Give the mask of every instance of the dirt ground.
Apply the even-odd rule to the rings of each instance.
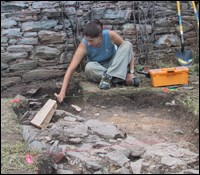
[[[87,82],[82,74],[77,73],[71,81],[70,84],[67,95],[63,103],[58,105],[57,109],[62,109],[72,113],[89,119],[93,118],[112,123],[125,132],[148,144],[153,144],[163,142],[179,142],[184,147],[196,152],[199,152],[199,136],[198,131],[199,127],[198,120],[198,114],[194,114],[194,110],[186,105],[186,106],[182,104],[185,99],[192,99],[196,98],[198,104],[199,102],[199,83],[190,84],[194,88],[191,90],[187,90],[179,88],[169,92],[165,92],[163,87],[161,88],[152,88],[150,80],[143,75],[138,75],[141,82],[139,87],[134,87],[120,86],[114,87],[109,90],[103,91],[98,88],[98,84]],[[62,78],[53,80],[28,83],[29,84],[22,83],[15,87],[10,87],[0,93],[2,98],[13,98],[18,94],[26,96],[26,92],[33,88],[40,88],[31,98],[35,98],[40,99],[43,104],[50,98],[55,100],[54,92],[58,93],[60,89],[59,85],[62,81]],[[199,82],[199,75],[193,75],[190,78],[191,82]],[[81,108],[81,111],[77,111],[72,105],[76,105]],[[9,133],[5,136],[3,131],[3,137],[9,138]]]
[[[130,87],[119,85],[110,89],[105,91],[99,89],[97,84],[86,81],[82,73],[75,73],[70,83],[65,100],[62,104],[58,104],[57,109],[62,109],[85,118],[88,119],[96,119],[116,125],[121,130],[143,142],[150,145],[163,142],[174,143],[178,143],[183,147],[199,154],[199,73],[193,73],[189,75],[189,86],[194,88],[190,90],[188,89],[179,88],[172,90],[165,91],[166,87],[154,88],[151,85],[151,80],[143,75],[138,75],[140,79],[140,87]],[[1,91],[1,105],[3,106],[1,112],[1,140],[2,144],[8,144],[13,145],[13,141],[17,144],[22,142],[22,137],[20,134],[20,130],[17,126],[17,122],[16,117],[9,116],[23,114],[28,110],[25,108],[21,108],[13,114],[10,99],[14,98],[17,94],[23,95],[27,97],[36,99],[44,105],[48,99],[56,99],[54,95],[55,92],[59,93],[62,80],[62,76],[61,78],[44,81],[40,81],[28,83],[21,83],[15,86],[8,87],[8,88]],[[26,162],[24,166],[21,170],[17,167],[10,171],[10,173],[17,172],[15,173],[25,174],[29,172],[36,173],[36,171],[32,169],[26,169],[27,167]],[[31,95],[27,93],[29,90],[38,88],[38,90],[35,94]],[[72,105],[77,105],[81,110],[79,111]],[[22,152],[22,156],[24,156],[24,149]],[[9,163],[7,166],[14,166]],[[52,120],[56,120],[56,118],[52,118]]]

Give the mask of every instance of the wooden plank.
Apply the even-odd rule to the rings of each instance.
[[[55,104],[49,112],[45,119],[41,125],[41,128],[46,128],[48,125],[56,109],[57,105],[56,106]]]
[[[41,129],[42,128],[44,128],[48,126],[48,124],[50,121],[57,107],[57,102],[55,100],[49,99],[36,115],[31,121],[31,125],[32,124],[37,127]]]

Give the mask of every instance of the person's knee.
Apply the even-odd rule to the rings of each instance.
[[[131,42],[127,41],[124,41],[120,46],[120,48],[126,49],[130,50],[128,49],[132,49],[132,47],[133,47]]]
[[[127,46],[125,47],[132,47],[132,43],[129,41],[124,41],[124,43],[123,44]]]
[[[97,67],[96,69],[97,65],[95,62],[90,62],[86,64],[85,69],[85,74],[87,79],[92,82],[99,82],[101,78],[102,77],[98,75],[97,72]]]
[[[94,63],[92,62],[88,62],[90,63],[87,63],[85,67],[85,71],[86,73],[90,73],[93,72],[94,67]]]

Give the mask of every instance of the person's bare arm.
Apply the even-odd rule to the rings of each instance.
[[[109,33],[111,40],[113,43],[114,44],[118,46],[119,47],[124,41],[122,37],[118,34],[115,32],[110,30]]]
[[[78,47],[76,51],[68,68],[65,74],[63,82],[62,87],[59,94],[54,94],[57,98],[57,100],[61,103],[63,101],[66,94],[66,91],[70,80],[72,75],[76,69],[78,65],[81,61],[86,53],[86,50],[85,45],[81,42]]]
[[[134,79],[134,73],[128,73],[126,79],[126,83],[127,85],[131,85],[132,83],[133,77]],[[134,52],[133,53],[132,59],[129,65],[130,70],[134,71],[134,65],[135,61]]]

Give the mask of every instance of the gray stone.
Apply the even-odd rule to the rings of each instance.
[[[30,149],[38,151],[43,151],[47,149],[47,145],[43,142],[40,142],[36,140],[35,140],[30,143],[29,144]]]
[[[73,114],[63,110],[56,109],[56,110],[54,114],[54,115],[63,116],[61,117],[70,116],[75,118],[77,117]]]
[[[17,39],[12,38],[10,39],[9,39],[8,43],[12,45],[15,45],[17,43]]]
[[[64,51],[61,55],[59,61],[60,59],[59,63],[67,63],[66,54]]]
[[[173,27],[158,27],[160,28],[155,28],[155,34],[158,34],[156,35],[161,34],[168,34],[175,33],[176,29]]]
[[[96,171],[92,174],[103,174],[103,172],[101,171]]]
[[[172,166],[177,165],[175,166],[179,165],[177,166],[185,165],[185,163],[181,160],[180,159],[169,156],[164,156],[166,157],[162,157],[161,162],[163,164],[167,166]]]
[[[64,25],[66,29],[68,29],[71,25],[70,21],[68,19],[64,19],[64,23],[63,27],[64,29]],[[68,30],[67,31],[67,33],[72,31]],[[69,35],[69,34],[68,33],[68,35]]]
[[[74,174],[73,171],[69,170],[60,169],[56,172],[59,174]]]
[[[199,129],[197,127],[194,131],[195,134],[199,134]]]
[[[156,43],[156,44],[161,45],[163,44],[169,47],[174,46],[179,46],[180,44],[180,40],[178,36],[177,35],[169,34],[171,35],[165,34],[167,35],[163,35],[159,38],[158,39]]]
[[[110,174],[132,174],[128,168],[124,167],[121,167],[123,168],[120,168],[111,172]]]
[[[93,144],[93,148],[99,149],[100,148],[105,148],[103,149],[111,147],[112,145],[106,142],[102,141],[97,141],[97,142]]]
[[[76,11],[74,7],[69,7],[65,8],[65,13],[68,15],[73,15],[77,12]]]
[[[88,143],[95,143],[103,140],[103,138],[98,137],[100,136],[94,135],[89,135],[87,136],[89,137],[85,138],[85,142]]]
[[[64,135],[68,136],[69,137],[82,137],[80,138],[88,136],[87,130],[88,130],[86,125],[82,124],[80,124],[76,125],[74,128],[70,128],[64,129]]]
[[[15,37],[21,37],[22,35],[20,31],[20,28],[14,28],[10,29],[3,29],[1,33],[3,37],[4,36],[7,36],[8,38]]]
[[[77,10],[76,14],[77,12],[77,16],[82,16],[84,14],[83,10]]]
[[[105,157],[109,162],[117,166],[122,166],[126,163],[130,161],[129,159],[118,151],[112,151],[114,152],[107,153]]]
[[[58,25],[54,27],[54,29],[55,31],[59,31],[63,29],[63,25]]]
[[[5,52],[5,48],[3,47],[1,47],[1,52]]]
[[[132,173],[135,174],[141,174],[142,172],[141,173],[142,166],[142,162],[145,160],[142,159],[140,159],[134,162],[131,162],[130,166],[132,170]]]
[[[10,66],[10,70],[14,71],[19,70],[30,70],[35,68],[39,65],[38,60],[34,60],[32,61],[27,61],[23,63],[13,64],[14,65]]]
[[[138,32],[142,32],[140,31],[145,29],[144,26],[142,26],[138,24],[127,23],[123,25],[123,34],[126,35],[136,35],[137,33]],[[152,32],[152,26],[150,25],[146,25],[146,30],[147,34],[153,33]]]
[[[50,154],[54,154],[55,153],[63,151],[62,150],[62,148],[58,147],[58,145],[59,141],[57,139],[50,148],[49,151]]]
[[[50,70],[38,69],[36,70],[32,70],[26,73],[22,76],[22,81],[25,82],[29,82],[37,80],[46,80],[52,78],[59,77],[64,75],[64,71],[56,70]]]
[[[186,149],[179,147],[178,144],[168,143],[160,143],[148,147],[146,151],[141,157],[147,161],[152,165],[157,165],[158,163],[162,163],[159,165],[161,165],[160,169],[161,173],[172,172],[178,172],[185,167],[190,166],[191,164],[195,165],[198,163],[199,159],[198,157],[199,155]]]
[[[92,169],[94,171],[95,170],[96,171],[100,169],[101,169],[101,167],[97,162],[93,161],[87,161],[86,164],[86,168],[90,170]]]
[[[38,36],[40,40],[40,42],[44,44],[57,43],[64,43],[66,40],[66,33],[64,32],[60,32],[44,31],[40,31],[38,34]]]
[[[7,19],[3,19],[1,22],[1,28],[9,28],[14,26],[18,24],[17,23],[15,20]]]
[[[143,156],[159,156],[163,157],[164,156],[168,156],[173,155],[173,157],[178,158],[182,157],[181,158],[181,160],[185,160],[183,161],[189,160],[193,160],[195,161],[198,156],[198,154],[196,154],[186,149],[178,147],[178,144],[172,143],[158,143],[160,144],[155,144],[146,148],[147,149]]]
[[[29,143],[33,142],[37,135],[39,134],[40,130],[39,130],[32,126],[28,125],[22,125],[22,135],[24,139],[25,140]]]
[[[8,64],[4,63],[1,62],[1,70],[4,70],[8,68],[10,66]]]
[[[185,170],[184,170],[176,174],[199,174],[199,170],[191,169],[187,169]]]
[[[45,46],[36,46],[35,49],[35,57],[42,59],[47,59],[45,60],[53,59],[57,57],[61,54],[61,50],[60,52],[58,49]]]
[[[113,151],[117,151],[124,155],[128,158],[131,153],[131,151],[132,150],[128,149],[122,145],[123,146],[115,144],[109,147],[110,149],[108,150]]]
[[[8,46],[7,49],[8,52],[28,52],[32,50],[33,48],[33,46],[29,45],[11,45],[13,46]]]
[[[24,32],[23,35],[25,37],[36,37],[37,36],[37,32]]]
[[[93,147],[92,143],[85,143],[81,144],[81,145],[78,149],[79,151],[84,152],[90,152],[92,149],[92,145]]]
[[[68,121],[76,121],[76,118],[68,116],[63,118],[65,119],[63,120]]]
[[[163,174],[163,167],[160,163],[157,165],[149,165],[148,170],[145,172],[150,172],[152,174]],[[143,166],[144,168],[144,163],[142,164]],[[166,171],[168,171],[167,169]]]
[[[76,3],[76,1],[63,1],[63,3],[62,1],[63,5],[68,6],[75,5]]]
[[[6,12],[10,12],[14,11],[28,8],[28,3],[25,1],[10,1],[12,2],[7,2],[3,4],[1,4],[1,13]]]
[[[146,144],[143,142],[139,140],[134,137],[128,135],[120,144],[120,145],[125,147],[126,148],[131,150],[133,147],[133,151],[135,149],[145,148],[149,146],[150,145]]]
[[[68,143],[73,144],[78,144],[82,143],[83,140],[80,138],[69,138],[68,141]]]
[[[72,150],[65,152],[65,154],[66,158],[72,162],[74,162],[74,161],[78,163],[79,162],[87,162],[89,159],[89,157],[84,155],[83,153],[77,152],[77,150]]]
[[[176,21],[171,20],[173,19],[162,18],[158,18],[155,22],[155,26],[158,27],[171,27],[176,26],[176,22],[175,24]]]
[[[8,38],[3,36],[1,38],[1,43],[6,43],[8,40]]]
[[[173,132],[173,133],[183,135],[184,134],[183,130],[179,129],[175,129]]]
[[[126,14],[126,11],[124,10],[118,10],[114,11],[113,9],[106,9],[105,13],[104,14],[103,19],[124,19]]]
[[[91,131],[92,132],[96,133],[96,134],[108,139],[112,139],[123,138],[124,136],[122,132],[114,126],[110,124],[106,123],[96,120],[88,120],[85,124],[88,126]]]
[[[19,77],[7,77],[5,78],[1,78],[1,87],[5,87],[6,88],[17,84],[21,82],[21,78]]]
[[[14,13],[11,15],[16,15],[11,17],[11,18],[16,21],[19,22],[20,22],[19,26],[20,25],[21,28],[21,21],[22,22],[30,21],[28,22],[33,21],[37,21],[38,19],[39,21],[38,16],[36,16],[36,14],[35,15],[30,12],[30,14],[28,13],[29,14],[25,13],[24,14],[20,13],[20,17],[18,14]],[[38,13],[40,12],[36,12],[37,13]],[[33,12],[34,14],[35,12]]]
[[[43,29],[45,30],[50,29],[56,26],[58,22],[58,20],[50,20],[48,21],[44,21],[30,22],[26,22],[22,23],[22,31],[38,31]]]
[[[46,17],[49,18],[53,18],[62,16],[61,15],[61,11],[63,11],[59,8],[54,9],[50,8],[52,9],[42,9],[41,14]]]
[[[38,38],[20,38],[22,39],[18,39],[17,43],[19,44],[23,44],[22,45],[24,44],[31,45],[38,45]]]
[[[28,53],[26,52],[11,52],[13,53],[7,52],[3,52],[5,53],[1,53],[1,61],[7,63],[8,63],[17,59],[24,59],[28,57]]]
[[[1,47],[5,47],[5,49],[8,45],[8,43],[1,43]]]
[[[104,15],[104,13],[106,9],[105,7],[101,7],[99,8],[94,8],[93,11],[94,15],[93,13],[95,19],[101,19]]]
[[[59,6],[58,2],[54,1],[39,1],[37,2],[33,2],[32,7],[34,9],[49,8],[51,8],[49,9],[54,8]]]

